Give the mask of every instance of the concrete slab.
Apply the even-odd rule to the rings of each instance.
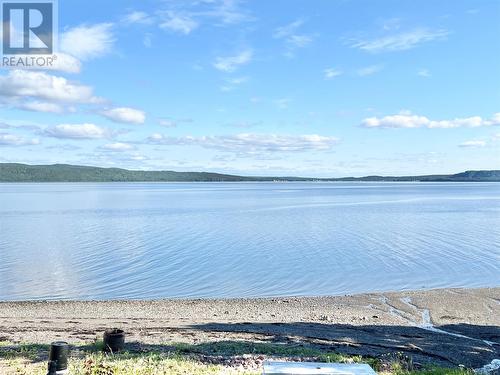
[[[284,362],[266,361],[264,364],[264,370],[263,375],[287,374],[288,375],[358,375],[376,375],[375,371],[367,364],[351,364],[331,363],[309,362]]]

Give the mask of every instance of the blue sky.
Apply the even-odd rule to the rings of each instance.
[[[351,175],[449,173],[472,169],[500,169],[500,1],[456,1],[362,1],[320,0],[304,1],[241,1],[233,0],[105,1],[90,7],[88,1],[59,1],[59,43],[57,67],[50,70],[18,70],[3,68],[0,72],[0,162],[21,162],[33,164],[64,163],[143,169],[201,170],[254,175],[343,176]]]

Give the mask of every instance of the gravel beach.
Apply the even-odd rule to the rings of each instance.
[[[483,366],[500,357],[500,288],[447,289],[385,293],[376,293],[348,296],[324,297],[287,297],[256,299],[215,299],[136,301],[78,301],[0,302],[0,341],[14,342],[47,343],[56,340],[64,340],[73,343],[91,342],[107,328],[118,327],[126,330],[128,342],[138,345],[167,345],[172,342],[194,344],[218,341],[255,341],[314,345],[345,354],[358,354],[377,357],[392,353],[399,352],[412,356],[416,361],[449,366],[463,365],[474,368]]]

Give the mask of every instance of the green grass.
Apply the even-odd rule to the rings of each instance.
[[[280,344],[261,342],[237,341],[221,341],[217,342],[209,342],[198,344],[174,343],[172,345],[178,353],[199,353],[209,355],[226,355],[230,356],[246,354],[259,354],[273,356],[284,356],[313,357],[317,356],[328,355],[337,360],[345,361],[352,358],[352,357],[334,353],[327,353],[315,348],[299,344]]]
[[[225,374],[244,374],[248,375],[261,374],[261,369],[251,358],[270,358],[292,360],[311,360],[325,362],[358,363],[368,363],[381,374],[402,375],[472,375],[473,371],[465,369],[430,368],[415,370],[411,359],[398,353],[383,359],[368,358],[359,356],[350,356],[326,351],[315,347],[292,343],[288,344],[242,341],[227,341],[192,344],[177,343],[166,345],[144,345],[143,352],[126,352],[114,354],[102,353],[103,343],[97,340],[90,344],[74,345],[70,362],[70,374],[75,375],[136,375],[175,374],[198,375]],[[0,342],[0,373],[23,375],[45,375],[47,370],[46,363],[49,345],[23,343],[19,344]]]
[[[49,345],[43,344],[33,344],[27,343],[15,344],[3,341],[0,341],[0,359],[11,360],[17,358],[23,358],[27,360],[33,361],[37,360],[40,356],[49,351]]]
[[[431,367],[427,369],[407,371],[398,370],[394,370],[389,374],[400,375],[472,375],[475,373],[471,370],[465,369],[454,369],[434,367]]]
[[[218,342],[210,342],[193,345],[192,344],[178,343],[172,345],[178,354],[189,353],[196,353],[204,355],[210,355],[235,356],[247,354],[256,355],[262,355],[268,357],[274,357],[299,358],[303,359],[308,358],[321,362],[354,363],[367,363],[376,368],[378,365],[378,359],[368,357],[356,356],[350,356],[323,350],[301,344],[280,344],[260,342],[236,341],[222,341]]]
[[[155,354],[132,355],[126,354],[108,355],[97,353],[87,355],[84,359],[70,360],[69,371],[71,375],[127,375],[180,374],[204,375],[219,374],[234,374],[238,373],[236,369],[230,369],[226,368],[221,365],[209,365],[185,358],[174,356]],[[46,375],[47,368],[45,363],[30,364],[18,360],[7,363],[13,374],[24,375]],[[250,371],[243,374],[257,374],[260,372],[252,372]]]

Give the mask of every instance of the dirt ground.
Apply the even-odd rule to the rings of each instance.
[[[272,342],[293,345],[305,344],[344,354],[357,354],[376,357],[398,352],[408,355],[418,362],[449,366],[481,367],[500,357],[500,288],[448,289],[386,293],[379,293],[334,297],[288,297],[258,299],[126,301],[62,301],[40,302],[0,302],[0,341],[47,344],[55,340],[63,340],[73,343],[91,342],[100,337],[105,329],[117,327],[126,330],[127,342],[136,345],[148,345],[160,348],[174,342],[194,345],[218,341]]]

